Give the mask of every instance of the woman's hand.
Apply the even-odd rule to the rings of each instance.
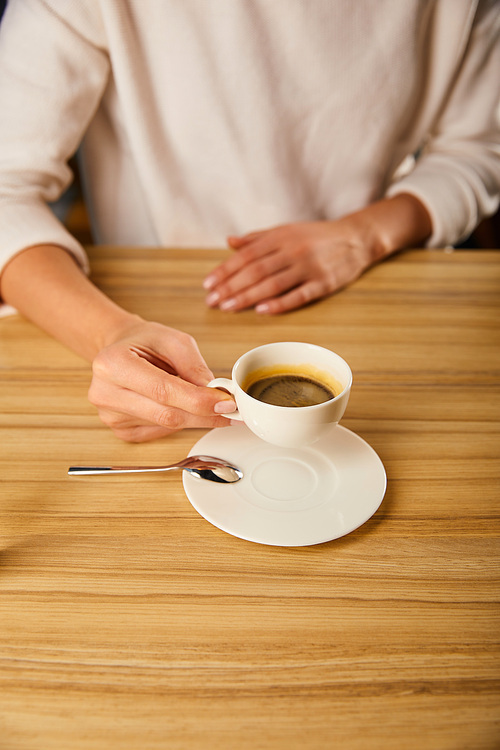
[[[101,419],[118,437],[131,442],[140,442],[158,438],[187,427],[209,428],[227,426],[230,422],[217,414],[233,412],[236,407],[232,398],[219,390],[204,387],[213,377],[201,355],[193,338],[187,334],[157,323],[136,319],[130,329],[121,333],[120,338],[100,351],[93,361],[93,375],[89,391],[89,399],[97,408]]]
[[[230,422],[217,414],[233,412],[236,408],[232,397],[222,391],[204,387],[213,377],[192,337],[187,334],[154,322],[148,322],[118,306],[91,283],[67,252],[58,246],[40,245],[28,249],[14,257],[3,271],[1,291],[5,300],[47,332],[92,363],[93,374],[88,398],[97,408],[102,421],[119,437],[127,441],[140,442],[158,438],[185,427],[200,427],[207,428],[227,426]]]
[[[225,310],[239,310],[254,306],[257,312],[274,314],[288,311],[333,293],[356,279],[375,261],[376,250],[345,222],[317,222],[289,224],[239,237],[228,237],[229,246],[238,251],[232,257],[213,271],[205,281],[205,288],[209,290],[206,304]]]
[[[203,284],[208,292],[206,301],[209,306],[234,311],[252,307],[259,313],[277,314],[289,311],[331,294],[350,284],[372,265],[399,249],[422,242],[431,232],[430,218],[422,204],[411,195],[401,194],[389,199],[379,201],[358,212],[335,221],[323,221],[288,224],[238,237],[228,237],[228,244],[237,252],[208,275]]]

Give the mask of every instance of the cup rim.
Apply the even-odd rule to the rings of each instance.
[[[240,366],[243,359],[256,351],[281,345],[300,345],[322,350],[334,355],[346,366],[349,374],[348,382],[341,392],[332,398],[318,404],[300,407],[303,410],[315,410],[337,401],[352,387],[353,379],[353,374],[350,366],[342,356],[332,350],[322,346],[308,342],[288,341],[281,341],[279,342],[272,342],[255,347],[242,354],[234,364],[232,370],[232,378],[231,378],[241,393],[256,402],[263,403],[248,394],[242,387],[236,378],[237,370]],[[296,411],[296,407],[290,406],[282,406],[274,404],[270,404],[266,402],[265,406],[273,409],[291,411]]]

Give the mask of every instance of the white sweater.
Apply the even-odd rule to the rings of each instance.
[[[10,0],[0,30],[0,268],[21,249],[43,242],[66,246],[86,269],[85,251],[63,228],[45,202],[56,200],[72,178],[66,161],[79,148],[96,242],[159,246],[223,246],[227,236],[291,221],[334,219],[382,197],[404,191],[416,195],[426,206],[433,220],[432,246],[452,244],[469,234],[483,216],[496,210],[500,188],[500,2],[494,0],[189,0]],[[410,173],[396,170],[409,154],[419,155]]]

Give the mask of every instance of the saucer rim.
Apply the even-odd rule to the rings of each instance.
[[[364,501],[365,511],[359,513],[354,522],[344,528],[338,529],[329,528],[325,534],[307,532],[300,541],[295,533],[293,539],[279,539],[268,533],[259,534],[241,529],[231,520],[234,516],[231,511],[228,518],[224,518],[224,501],[231,497],[231,503],[241,501],[241,479],[236,493],[236,486],[218,484],[208,488],[208,492],[200,492],[202,486],[200,479],[183,472],[183,484],[185,493],[190,503],[197,513],[212,525],[230,535],[244,540],[264,545],[288,547],[310,546],[327,543],[351,533],[368,521],[378,510],[385,496],[387,488],[387,474],[383,463],[378,454],[367,441],[356,433],[340,424],[332,428],[332,433],[337,440],[350,441],[349,450],[360,451],[370,456],[372,465],[371,470],[379,485],[375,495],[370,499]],[[241,443],[259,447],[267,445],[252,433],[243,423],[224,428],[216,428],[204,434],[191,449],[189,455],[201,453],[217,455],[218,448],[209,444],[219,441],[220,436],[224,438],[222,447],[225,459],[237,463],[242,458],[231,454],[231,446],[226,445],[230,429],[233,442],[241,449]],[[330,445],[332,434],[314,446],[309,446],[308,450],[316,451],[328,458],[340,474],[353,471],[352,467],[345,467],[335,462],[335,457],[330,453],[335,447]],[[332,504],[336,501],[345,504],[349,499],[344,497],[336,498],[337,488],[330,498],[326,499],[324,504]],[[311,514],[315,508],[290,512],[297,515]],[[214,492],[220,493],[221,507],[213,499]],[[264,523],[266,511],[256,509],[256,513],[260,513]],[[286,450],[269,444],[269,449]]]

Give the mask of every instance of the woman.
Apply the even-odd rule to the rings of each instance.
[[[217,414],[234,410],[232,399],[204,387],[213,376],[193,340],[184,333],[139,318],[116,306],[87,280],[88,263],[82,247],[60,225],[46,204],[58,197],[72,179],[67,161],[78,148],[96,242],[144,245],[219,246],[226,240],[236,252],[206,278],[207,304],[231,311],[252,307],[260,314],[280,314],[340,290],[387,256],[407,246],[454,244],[469,234],[482,218],[496,210],[500,190],[499,83],[499,4],[493,0],[365,0],[217,0],[10,0],[0,32],[0,238],[2,299],[94,364],[90,396],[104,422],[125,440],[149,440],[184,427],[213,427],[228,423]],[[165,363],[164,371],[150,363],[159,359]]]

